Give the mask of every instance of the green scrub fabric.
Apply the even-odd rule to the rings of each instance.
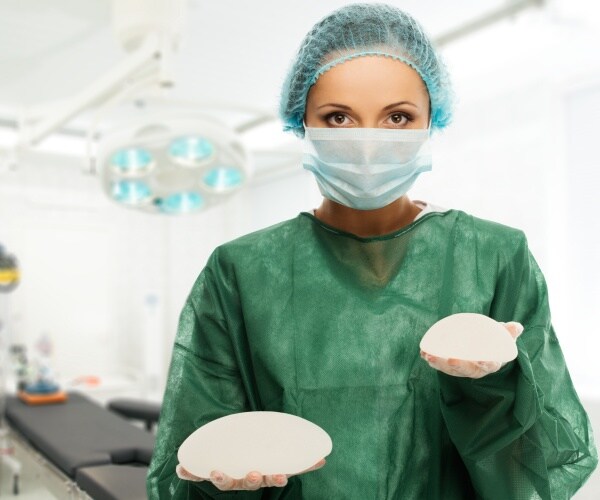
[[[308,213],[222,245],[214,251],[193,287],[180,316],[147,486],[150,499],[436,499],[568,499],[586,481],[598,462],[590,422],[573,387],[551,320],[546,284],[522,231],[454,210],[428,213],[402,229],[387,235],[363,238],[330,227]],[[178,447],[197,427],[231,413],[261,410],[280,411],[304,417],[325,429],[333,439],[333,451],[322,469],[290,478],[287,487],[222,493],[212,483],[180,480],[175,474]],[[420,356],[419,342],[430,326],[443,317],[460,312],[481,313],[501,322],[518,321],[526,327],[517,341],[518,357],[498,371],[479,379],[454,377],[432,369]]]

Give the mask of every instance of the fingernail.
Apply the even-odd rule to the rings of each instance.
[[[219,482],[223,482],[224,478],[223,475],[217,472],[212,472],[211,475],[211,479],[216,482],[221,483]]]
[[[249,479],[252,483],[256,483],[257,482],[261,479],[260,475],[254,473],[249,475]]]

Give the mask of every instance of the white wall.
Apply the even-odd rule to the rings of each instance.
[[[23,165],[16,173],[3,173],[0,185],[0,238],[10,252],[18,257],[22,273],[21,285],[10,296],[10,311],[9,326],[13,342],[25,343],[31,350],[41,334],[48,334],[54,342],[54,366],[61,376],[67,378],[83,375],[107,375],[126,370],[134,372],[140,369],[140,359],[132,354],[132,343],[138,350],[136,318],[139,312],[143,290],[149,286],[164,287],[163,272],[149,273],[153,265],[160,268],[162,246],[156,244],[154,228],[164,226],[164,221],[153,221],[138,214],[124,213],[107,202],[98,190],[96,179],[83,176],[76,165],[53,164],[51,159],[42,166]],[[146,252],[144,241],[151,250]]]
[[[277,180],[268,185],[259,185],[202,214],[185,217],[152,216],[121,208],[105,199],[97,179],[83,174],[77,162],[47,157],[41,166],[37,157],[14,172],[0,173],[0,241],[18,258],[22,273],[21,285],[10,295],[8,326],[12,342],[25,343],[33,356],[36,341],[43,334],[49,335],[54,344],[53,365],[59,376],[66,380],[85,375],[97,375],[110,385],[116,377],[134,376],[138,394],[156,398],[161,395],[179,314],[186,296],[213,249],[229,239],[294,216],[301,210],[315,206],[319,195],[308,173],[299,169],[295,175]]]

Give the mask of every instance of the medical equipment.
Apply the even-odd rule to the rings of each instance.
[[[18,285],[20,278],[20,274],[16,258],[6,252],[4,247],[0,244],[0,485],[2,481],[2,465],[6,464],[11,471],[12,477],[12,490],[16,495],[19,491],[19,478],[22,464],[14,457],[14,449],[8,437],[8,432],[4,420],[4,411],[6,403],[6,372],[9,364],[8,359],[9,339],[7,329],[7,325],[9,317],[8,310],[8,293],[13,291]]]
[[[52,404],[66,401],[67,397],[66,392],[62,391],[55,378],[54,372],[51,365],[51,356],[53,349],[53,344],[48,334],[43,334],[38,340],[35,347],[36,355],[33,361],[33,370],[31,374],[31,380],[19,389],[17,393],[20,399],[28,404]]]
[[[208,423],[193,432],[178,449],[178,461],[190,473],[201,478],[209,478],[212,471],[217,470],[234,478],[241,479],[254,470],[266,475],[287,474],[298,474],[312,466],[331,453],[333,444],[329,435],[316,424],[298,416],[280,412],[262,411],[236,413],[219,418]]]
[[[18,455],[43,481],[44,486],[58,498],[106,500],[139,500],[146,499],[145,477],[155,441],[152,434],[135,426],[82,394],[71,391],[68,401],[62,404],[39,406],[29,406],[13,396],[7,398],[6,417],[10,439]],[[140,407],[129,401],[113,401],[113,406],[120,408],[120,415],[155,422],[158,418],[159,406],[144,404]]]
[[[506,364],[517,357],[516,340],[524,330],[523,325],[517,322],[496,322],[486,316],[473,313],[458,313],[442,319],[434,324],[426,333],[420,343],[421,350],[420,355],[431,367],[449,375],[472,378],[480,378],[498,371]]]
[[[20,390],[24,389],[28,382],[29,362],[27,356],[25,345],[17,344],[13,343],[10,347],[10,352],[11,364],[13,367],[13,371],[16,378],[16,389]]]
[[[253,111],[251,119],[240,126],[233,127],[217,118],[218,114],[227,115],[230,110],[221,105],[219,113],[214,113],[215,103],[178,103],[164,96],[174,84],[172,64],[179,45],[185,11],[185,0],[114,0],[113,5],[113,26],[116,37],[128,54],[118,65],[77,94],[61,102],[27,111],[19,120],[19,143],[15,156],[22,150],[35,146],[51,133],[88,108],[93,108],[86,137],[89,172],[100,175],[103,190],[110,199],[124,206],[152,213],[175,214],[198,212],[223,201],[247,183],[252,173],[248,153],[239,133],[274,119],[269,113]],[[162,102],[163,106],[156,106],[153,113],[129,110],[134,115],[123,121],[119,107],[132,102],[143,107],[150,103]],[[241,108],[237,112],[242,115],[248,110]]]
[[[517,356],[518,352],[514,338],[504,324],[494,320],[483,314],[466,312],[462,312],[447,316],[434,323],[427,331],[420,341],[420,349],[434,356],[449,359],[453,358],[471,361],[489,361],[508,362],[514,360]]]
[[[5,373],[8,366],[6,348],[8,344],[6,329],[8,291],[13,291],[20,276],[15,256],[8,255],[0,246],[0,276],[3,280],[0,289],[0,443],[1,465],[7,465],[12,475],[12,492],[19,494],[22,469],[27,466],[57,498],[108,500],[141,500],[146,498],[145,476],[155,442],[152,434],[134,426],[116,414],[145,421],[148,429],[158,420],[159,410],[156,404],[124,400],[111,402],[107,410],[82,394],[71,392],[67,402],[37,406],[26,404],[16,396],[6,396]],[[24,346],[16,345],[11,348],[19,372],[26,372],[28,363]],[[52,351],[48,336],[42,336],[37,343],[37,350],[47,359]],[[47,360],[40,363],[39,381],[50,383]],[[19,373],[20,388],[26,384],[26,373]],[[0,484],[2,479],[3,467],[0,467]]]
[[[15,289],[19,282],[20,278],[20,274],[17,261],[15,257],[7,253],[4,247],[0,244],[0,293],[2,292],[6,293]]]
[[[118,127],[106,131],[98,143],[96,158],[104,191],[113,200],[127,206],[155,213],[174,214],[197,212],[222,201],[245,184],[251,173],[248,153],[239,135],[229,127],[215,119],[202,114],[183,111],[177,112],[171,108],[159,113],[121,122]]]

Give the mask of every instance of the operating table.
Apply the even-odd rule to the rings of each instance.
[[[134,500],[146,498],[145,480],[152,453],[154,442],[153,434],[130,423],[123,416],[145,420],[147,429],[158,420],[160,405],[129,400],[112,401],[108,409],[79,393],[71,392],[66,403],[35,406],[27,405],[13,395],[6,400],[5,418],[9,426],[9,438],[21,455],[28,455],[39,468],[38,475],[43,475],[47,487],[59,498],[107,500]]]

